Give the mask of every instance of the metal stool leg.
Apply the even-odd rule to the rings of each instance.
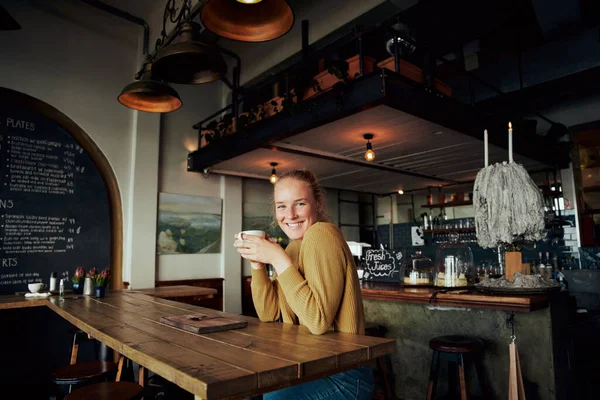
[[[439,352],[434,350],[432,358],[430,369],[430,373],[428,385],[427,395],[426,400],[434,400],[436,396],[437,377],[439,370]]]

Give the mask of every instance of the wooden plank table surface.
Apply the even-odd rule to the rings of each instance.
[[[149,295],[154,297],[165,298],[191,297],[202,298],[211,298],[218,292],[217,289],[211,288],[183,285],[179,285],[177,286],[166,286],[144,289],[137,289],[128,291],[131,293],[140,293]]]
[[[21,296],[0,296],[0,308],[14,308],[20,306],[46,305],[83,331],[137,363],[192,393],[199,399],[242,398],[330,375],[366,364],[382,355],[391,353],[395,347],[395,339],[378,338],[337,332],[332,332],[322,335],[312,335],[306,327],[279,323],[262,323],[257,319],[181,303],[130,291],[110,292],[102,299],[86,296],[59,298],[53,296],[46,300],[27,301]],[[197,312],[220,315],[229,318],[247,321],[248,326],[244,328],[198,335],[158,322],[162,316],[178,316]]]

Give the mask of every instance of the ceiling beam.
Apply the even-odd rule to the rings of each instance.
[[[451,183],[462,183],[449,179],[439,178],[439,177],[413,172],[373,162],[362,161],[349,157],[340,155],[333,153],[321,151],[300,146],[278,143],[279,144],[263,146],[263,148],[275,151],[316,158],[324,160],[338,162],[359,167],[400,174],[438,182]]]

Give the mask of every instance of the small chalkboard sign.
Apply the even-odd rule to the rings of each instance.
[[[391,282],[400,282],[402,262],[402,253],[398,251],[378,249],[374,250],[367,250],[365,260],[366,261],[363,280],[368,281]]]

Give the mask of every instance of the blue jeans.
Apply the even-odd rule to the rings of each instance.
[[[372,369],[371,365],[366,366],[309,382],[268,393],[263,395],[263,400],[318,400],[322,399],[333,400],[371,400],[374,390],[374,385]]]

